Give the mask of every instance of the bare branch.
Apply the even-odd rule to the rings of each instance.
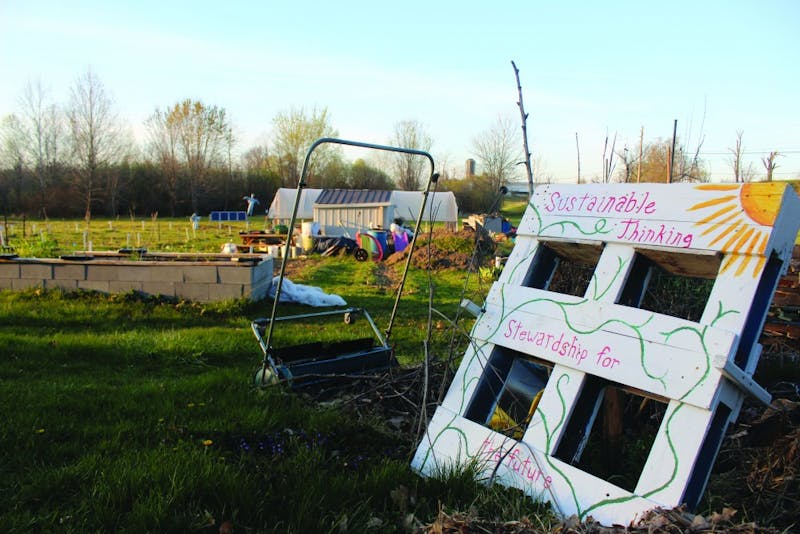
[[[777,157],[783,155],[776,151],[771,151],[767,157],[761,159],[764,166],[766,170],[766,181],[772,181],[773,177],[774,171],[778,166],[776,162]]]
[[[512,59],[511,63],[514,70],[519,98],[517,104],[519,108],[522,124],[524,158],[524,162],[526,169],[528,183],[529,197],[532,197],[533,193],[533,175],[531,161],[531,153],[529,149],[527,131],[527,121],[528,115],[524,110],[523,97],[518,69],[513,60]]]

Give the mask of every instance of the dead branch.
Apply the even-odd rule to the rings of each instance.
[[[511,63],[515,73],[516,80],[519,99],[517,103],[520,113],[522,125],[524,156],[524,162],[526,169],[528,183],[529,197],[532,197],[533,193],[533,177],[531,159],[531,154],[529,149],[527,131],[527,121],[528,115],[524,109],[523,98],[519,75],[519,70],[516,66],[514,61],[512,59]]]

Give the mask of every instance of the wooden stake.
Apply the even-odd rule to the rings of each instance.
[[[519,99],[517,103],[519,108],[522,122],[523,142],[524,153],[525,155],[524,162],[526,169],[528,182],[529,198],[533,196],[533,177],[531,159],[531,154],[529,149],[526,124],[528,115],[524,110],[523,99],[519,75],[519,70],[512,59],[511,63],[515,73]]]

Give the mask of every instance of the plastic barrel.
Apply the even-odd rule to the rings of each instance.
[[[303,251],[307,252],[312,250],[314,246],[314,242],[312,238],[313,228],[313,222],[303,222],[301,226],[301,242]]]
[[[366,240],[365,246],[369,242],[369,251],[375,254],[383,253],[381,254],[385,257],[387,254],[387,232],[382,230],[371,230],[366,232],[373,237],[380,245],[382,251],[375,250],[375,243],[370,240]]]

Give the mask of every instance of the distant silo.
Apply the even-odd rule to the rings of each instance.
[[[471,158],[470,158],[466,160],[465,171],[465,177],[470,178],[468,177],[473,177],[475,176],[476,164],[475,160]]]

